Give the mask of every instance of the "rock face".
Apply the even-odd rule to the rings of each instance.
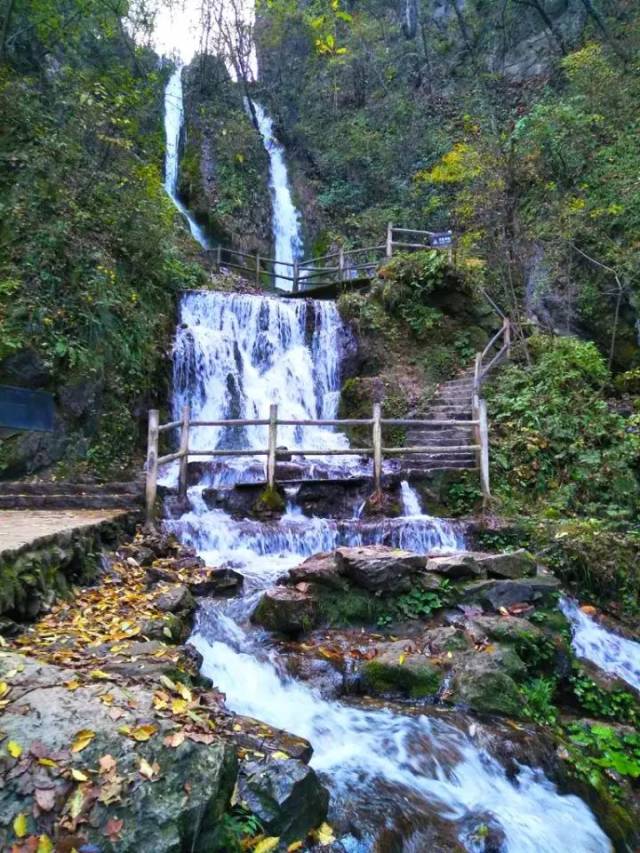
[[[441,673],[414,644],[402,641],[386,644],[375,659],[369,661],[363,666],[362,673],[363,686],[370,692],[383,694],[399,692],[412,698],[423,698],[437,693],[441,682]]]
[[[372,592],[396,592],[409,589],[411,585],[410,578],[425,569],[426,559],[415,553],[380,545],[365,547],[341,548],[336,551],[336,559],[339,571],[355,585]]]
[[[457,656],[453,669],[452,700],[469,706],[478,712],[504,714],[518,716],[520,712],[522,703],[514,677],[523,676],[526,666],[512,649],[499,647],[490,652],[467,652]]]
[[[9,698],[15,700],[4,709],[2,727],[8,739],[19,746],[21,753],[14,759],[6,751],[2,761],[11,763],[19,772],[4,774],[5,783],[0,793],[0,848],[9,849],[15,840],[11,824],[20,813],[26,816],[27,834],[52,833],[53,817],[65,808],[76,813],[58,839],[61,850],[93,844],[103,851],[140,851],[144,853],[168,853],[182,850],[211,851],[216,831],[231,796],[236,775],[235,749],[221,738],[207,744],[186,740],[177,747],[165,746],[163,738],[174,725],[156,717],[147,740],[141,743],[119,731],[123,725],[133,727],[150,723],[153,691],[137,685],[127,685],[126,692],[112,682],[107,690],[113,698],[111,706],[99,700],[107,691],[102,681],[69,691],[64,685],[72,673],[57,667],[44,665],[18,655],[0,653],[0,675],[11,687]],[[90,732],[89,744],[79,752],[69,749],[82,730]],[[143,758],[153,772],[151,780],[141,772]],[[72,768],[84,775],[88,781],[71,779]],[[45,766],[38,760],[53,755],[53,765]],[[110,712],[114,707],[121,709],[117,723]],[[100,768],[105,756],[109,756],[109,770]],[[65,834],[74,840],[63,848]]]
[[[469,583],[463,592],[461,600],[465,603],[476,603],[497,610],[501,607],[506,607],[519,603],[528,603],[549,601],[560,588],[560,582],[553,576],[539,576],[533,578],[513,580],[485,580]]]
[[[347,589],[348,583],[342,574],[335,553],[320,553],[309,558],[289,572],[289,579],[294,584],[302,582],[315,584],[335,589]]]
[[[310,629],[315,625],[318,615],[316,602],[311,596],[298,590],[285,587],[275,587],[265,592],[251,618],[253,622],[273,631],[285,634],[297,634]]]
[[[434,572],[452,580],[459,580],[469,578],[500,578],[515,579],[535,575],[536,571],[536,563],[533,557],[527,552],[522,549],[511,553],[487,554],[480,552],[465,552],[428,558],[426,567],[428,572]]]
[[[512,616],[478,616],[472,620],[470,628],[478,640],[485,639],[494,640],[500,642],[517,642],[532,639],[537,639],[543,636],[543,632],[536,626],[527,620]]]
[[[330,794],[321,784],[314,770],[293,759],[273,759],[266,762],[249,762],[242,766],[238,781],[240,798],[261,821],[268,836],[279,836],[282,843],[286,843],[305,838],[310,830],[320,825],[326,818]]]
[[[426,565],[427,572],[432,572],[452,580],[479,578],[484,576],[473,554],[460,553],[450,555],[433,557],[428,559]]]

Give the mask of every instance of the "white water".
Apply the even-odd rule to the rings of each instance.
[[[460,528],[443,519],[430,516],[423,513],[419,495],[405,479],[401,484],[401,497],[404,514],[407,518],[407,527],[414,529],[414,540],[417,547],[406,546],[411,550],[426,553],[433,550],[450,551],[459,551],[465,549],[465,543]],[[429,547],[431,543],[421,540],[422,531],[428,531],[431,527],[436,533],[438,540],[437,548]]]
[[[210,244],[203,230],[191,216],[186,208],[177,196],[177,188],[179,165],[180,139],[184,120],[182,74],[182,67],[178,66],[167,83],[164,100],[165,112],[165,136],[166,140],[165,163],[165,190],[176,207],[187,221],[190,231],[195,240],[205,249],[210,248]]]
[[[293,202],[291,193],[283,148],[274,136],[272,120],[261,105],[253,101],[260,134],[270,162],[270,187],[272,199],[273,213],[272,227],[274,243],[275,271],[276,275],[275,284],[279,289],[290,291],[293,283],[282,277],[283,275],[292,276],[292,264],[301,258],[303,253],[303,242],[301,232],[300,216]]]
[[[572,644],[577,656],[590,661],[607,673],[620,678],[640,692],[640,643],[625,638],[611,632],[599,624],[590,616],[582,611],[575,600],[563,597],[560,601],[560,609],[569,621],[572,629]]]
[[[210,565],[234,564],[246,577],[244,597],[224,603],[209,602],[200,609],[193,641],[204,656],[203,670],[226,695],[228,706],[309,739],[314,748],[313,763],[331,790],[333,801],[373,805],[375,819],[382,828],[387,810],[407,811],[424,830],[432,812],[449,823],[462,844],[471,852],[479,848],[467,832],[490,815],[505,831],[505,853],[566,853],[604,853],[612,848],[585,804],[575,796],[561,796],[541,772],[523,766],[515,780],[465,731],[438,719],[407,717],[387,711],[367,711],[323,699],[315,690],[286,676],[283,665],[250,626],[247,619],[263,590],[306,556],[342,544],[381,542],[425,552],[438,548],[465,545],[460,532],[422,514],[419,499],[407,483],[402,488],[406,517],[373,523],[352,518],[341,521],[304,517],[292,502],[280,522],[235,521],[220,510],[208,510],[201,489],[210,479],[205,473],[200,486],[190,489],[191,511],[167,526],[200,551]],[[342,326],[333,303],[292,303],[263,297],[194,292],[183,297],[174,357],[175,409],[189,401],[195,418],[263,417],[272,399],[291,417],[330,417],[337,410]],[[282,442],[291,447],[347,447],[345,436],[330,430],[308,427],[283,434]],[[234,436],[211,430],[194,434],[195,447],[229,446]],[[392,788],[392,800],[376,810],[375,792],[380,785]],[[349,839],[344,850],[370,851],[374,841]],[[252,448],[265,445],[264,429],[244,433]]]

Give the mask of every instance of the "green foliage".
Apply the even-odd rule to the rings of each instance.
[[[614,518],[628,517],[635,513],[640,495],[638,480],[634,469],[638,462],[640,444],[624,418],[609,409],[600,389],[609,377],[605,363],[593,344],[572,338],[553,338],[539,335],[529,340],[533,363],[531,367],[512,366],[501,372],[488,392],[492,433],[492,462],[495,491],[508,507],[525,514],[543,511],[549,517],[561,514],[584,514]]]
[[[439,588],[435,590],[427,590],[415,584],[411,590],[398,596],[389,602],[391,616],[397,619],[427,619],[436,611],[445,606],[450,600],[452,591],[450,582],[446,579],[442,579]]]
[[[521,686],[520,690],[524,704],[523,716],[541,725],[554,725],[557,720],[557,709],[553,702],[556,689],[556,682],[554,678],[538,677]]]
[[[318,598],[319,611],[324,621],[332,626],[357,625],[369,625],[376,624],[386,611],[386,605],[382,599],[362,590],[352,589],[344,591],[322,590]]]
[[[566,740],[569,760],[576,775],[600,790],[607,787],[614,799],[620,799],[622,792],[619,784],[630,781],[635,782],[640,776],[640,736],[637,732],[619,731],[612,727],[598,723],[572,723],[566,727]]]
[[[446,285],[448,268],[447,259],[440,253],[433,250],[405,255],[400,255],[388,262],[378,273],[384,283],[381,292],[381,301],[392,314],[396,314],[403,319],[417,338],[423,337],[442,321],[443,313],[428,302],[429,295]]]
[[[594,716],[612,719],[617,721],[635,723],[640,717],[640,710],[635,696],[628,691],[619,689],[611,690],[604,690],[589,677],[580,666],[576,664],[570,682],[574,696],[583,709]]]
[[[215,853],[240,853],[246,848],[245,842],[249,838],[253,838],[264,832],[260,819],[241,805],[236,805],[230,811],[225,813],[215,831],[215,837],[212,848]]]

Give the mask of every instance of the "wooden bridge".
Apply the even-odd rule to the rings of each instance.
[[[179,461],[178,492],[180,497],[186,497],[189,457],[223,458],[266,457],[266,486],[276,488],[277,461],[285,456],[307,457],[356,456],[373,460],[372,474],[374,494],[381,492],[384,457],[405,460],[413,458],[437,458],[439,454],[448,459],[456,454],[471,455],[472,464],[459,466],[478,469],[484,505],[490,501],[489,444],[486,404],[481,395],[482,384],[492,368],[509,355],[511,346],[511,328],[508,318],[503,318],[501,327],[482,352],[477,354],[472,375],[443,384],[452,386],[453,397],[446,398],[445,416],[418,418],[383,418],[380,404],[374,404],[371,418],[358,419],[308,420],[279,418],[277,404],[272,404],[265,419],[231,419],[211,421],[191,421],[189,406],[183,407],[180,420],[160,424],[158,410],[149,410],[146,479],[146,502],[147,524],[154,525],[159,466]],[[304,426],[338,427],[345,430],[355,427],[370,427],[372,443],[366,447],[334,449],[284,449],[278,447],[278,427]],[[268,427],[268,446],[257,449],[247,447],[195,449],[190,446],[190,429],[198,428],[256,427]],[[383,446],[383,431],[385,427],[404,427],[408,434],[425,436],[424,440],[408,446]],[[177,451],[159,455],[160,436],[169,435],[179,430],[179,442]]]
[[[367,285],[374,276],[381,262],[392,257],[395,251],[412,251],[430,249],[447,252],[453,258],[453,239],[451,231],[439,232],[401,228],[389,223],[385,241],[380,244],[363,248],[347,249],[342,248],[326,255],[290,263],[263,256],[259,253],[252,254],[219,246],[208,254],[217,270],[227,268],[241,273],[259,287],[272,289],[286,297],[293,298],[308,297],[333,298],[346,287],[353,288]]]

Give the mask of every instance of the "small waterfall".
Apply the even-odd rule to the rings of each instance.
[[[166,149],[165,154],[165,190],[176,207],[187,221],[190,231],[195,240],[205,249],[210,249],[210,244],[203,230],[190,215],[187,209],[177,196],[177,188],[179,169],[180,140],[184,121],[182,74],[182,67],[178,66],[170,77],[165,90],[164,104]]]
[[[443,519],[430,516],[423,513],[418,494],[405,479],[401,484],[401,497],[404,514],[407,518],[401,546],[419,553],[427,553],[438,550],[443,551],[461,551],[466,549],[464,538],[461,528]],[[434,535],[437,539],[437,546],[433,546]]]
[[[636,690],[640,691],[640,643],[625,638],[613,633],[598,623],[590,616],[582,611],[575,600],[566,597],[561,599],[559,605],[562,612],[571,624],[572,632],[572,645],[577,656],[592,662],[603,671],[624,681]]]
[[[272,120],[260,104],[253,102],[257,119],[259,131],[270,160],[270,185],[273,208],[273,217],[272,228],[274,237],[276,286],[283,290],[292,290],[292,282],[280,276],[284,275],[292,276],[292,268],[283,264],[291,264],[302,257],[303,247],[301,232],[300,216],[292,200],[283,148],[274,136]]]

